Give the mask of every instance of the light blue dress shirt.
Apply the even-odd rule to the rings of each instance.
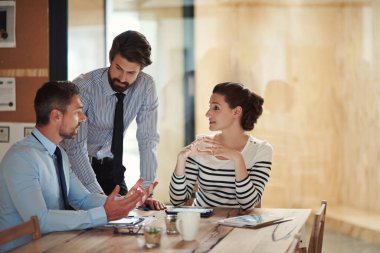
[[[80,87],[80,98],[84,106],[83,110],[87,118],[81,125],[79,132],[75,139],[67,139],[61,144],[66,150],[72,165],[72,169],[87,189],[91,192],[99,193],[103,191],[97,181],[96,176],[90,164],[88,156],[94,157],[100,159],[107,157],[113,157],[111,150],[115,107],[117,99],[108,81],[108,68],[101,68],[82,75],[72,81]],[[159,140],[159,136],[157,128],[158,111],[158,99],[154,81],[151,76],[143,72],[140,72],[134,84],[124,92],[124,133],[135,118],[137,125],[137,131],[136,136],[138,143],[140,158],[140,175],[144,180],[143,186],[147,187],[149,183],[155,180],[157,167],[157,160],[156,153]],[[124,165],[128,168],[128,164]]]
[[[29,220],[31,216],[38,215],[42,235],[43,234],[55,231],[60,231],[82,229],[103,225],[107,223],[107,217],[103,206],[107,197],[99,194],[91,194],[82,184],[77,178],[70,168],[70,164],[66,153],[62,151],[63,166],[65,174],[68,197],[71,206],[79,211],[64,210],[58,178],[56,171],[56,159],[54,153],[57,146],[49,140],[36,129],[34,129],[33,133],[35,137],[31,135],[16,143],[7,151],[0,165],[0,230],[8,228]],[[8,250],[31,240],[31,237],[26,237],[21,239],[7,244],[0,248],[0,252]]]

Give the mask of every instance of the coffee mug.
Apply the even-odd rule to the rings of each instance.
[[[181,235],[183,240],[186,241],[191,241],[196,239],[199,228],[200,220],[200,213],[196,212],[186,211],[187,212],[182,212],[178,213],[177,218],[176,225],[177,229]]]

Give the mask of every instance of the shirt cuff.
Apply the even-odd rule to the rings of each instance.
[[[173,174],[172,174],[174,179],[176,179],[176,181],[181,181],[185,182],[185,174],[181,176],[176,176],[175,172],[173,172]]]
[[[152,181],[145,181],[142,183],[142,187],[144,188],[148,188],[151,182]]]
[[[247,177],[239,181],[237,180],[235,180],[236,184],[241,186],[242,185],[246,184],[246,181],[249,181],[250,177],[249,179],[249,175],[247,175]]]
[[[103,206],[101,206],[89,210],[90,215],[92,223],[95,227],[98,226],[102,226],[106,224],[107,224],[107,216],[105,210]]]

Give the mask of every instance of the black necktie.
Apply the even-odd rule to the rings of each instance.
[[[115,184],[120,184],[124,177],[120,174],[123,174],[122,164],[123,146],[123,133],[124,129],[123,122],[123,101],[125,94],[123,93],[115,93],[116,96],[118,100],[116,104],[114,120],[114,125],[112,143],[111,150],[114,156],[113,162],[114,168],[113,175]]]
[[[59,182],[61,190],[62,197],[64,202],[65,209],[67,210],[71,209],[71,208],[68,201],[66,184],[65,180],[64,169],[63,171],[62,155],[60,149],[57,147],[54,153],[56,155],[57,161],[58,170]]]

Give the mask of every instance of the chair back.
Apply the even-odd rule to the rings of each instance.
[[[32,216],[30,220],[10,228],[0,231],[0,245],[2,245],[8,243],[12,241],[28,235],[32,235],[33,239],[34,240],[40,238],[41,236],[40,228],[38,218],[37,216]]]
[[[301,233],[297,233],[296,235],[295,233],[293,240],[291,244],[287,250],[286,253],[295,253],[300,251],[298,251],[299,245],[299,244],[301,237]]]
[[[327,207],[327,201],[323,200],[319,209],[315,215],[309,243],[308,252],[309,253],[322,253],[322,249],[324,230],[325,219]]]
[[[194,185],[194,187],[190,198],[185,202],[185,206],[192,206],[194,201],[196,197],[196,194],[198,190],[198,181],[196,181]]]

